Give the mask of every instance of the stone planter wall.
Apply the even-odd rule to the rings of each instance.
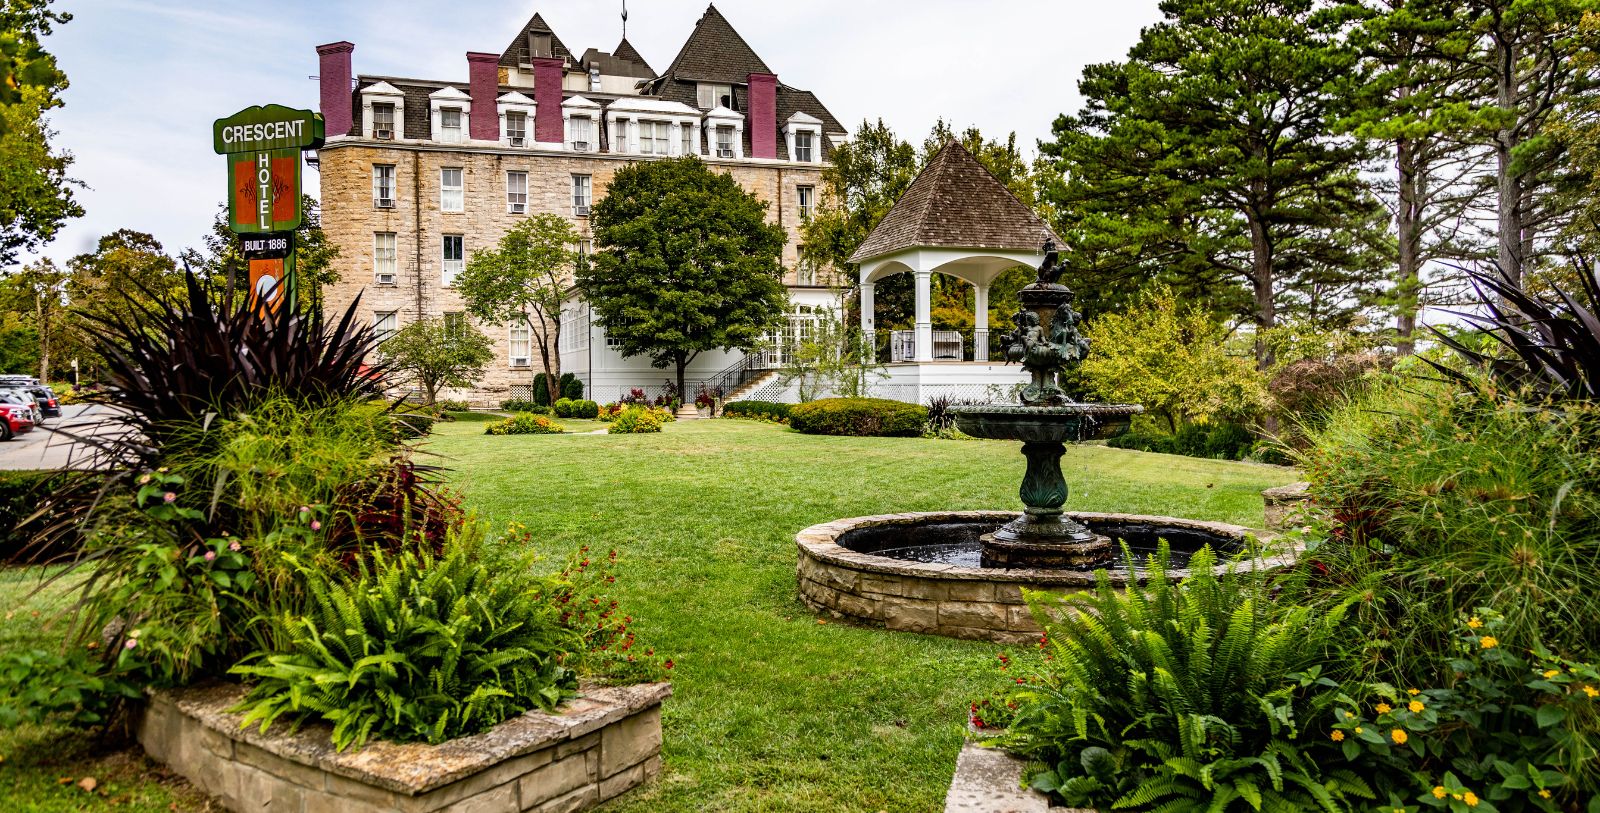
[[[669,684],[590,688],[554,713],[529,712],[487,731],[436,745],[372,742],[363,748],[340,753],[333,749],[326,724],[307,725],[292,735],[282,722],[263,735],[257,727],[239,728],[240,716],[226,711],[243,697],[243,688],[229,684],[154,693],[137,723],[137,736],[145,751],[239,813],[487,813],[533,811],[547,813],[586,810],[647,781],[660,772],[661,702],[672,693]]]
[[[1309,517],[1312,507],[1308,482],[1298,482],[1262,491],[1264,504],[1266,529],[1275,532],[1282,532],[1304,524]]]

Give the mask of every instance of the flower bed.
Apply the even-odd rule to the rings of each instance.
[[[145,751],[236,811],[268,810],[280,813],[464,810],[569,811],[589,809],[649,780],[660,771],[660,704],[671,692],[670,684],[656,683],[619,687],[591,687],[553,712],[528,712],[484,732],[438,744],[374,742],[358,750],[339,752],[332,747],[327,724],[310,724],[291,734],[280,726],[263,735],[255,726],[241,728],[241,716],[228,711],[243,697],[243,688],[222,683],[153,693],[138,720],[137,736]]]

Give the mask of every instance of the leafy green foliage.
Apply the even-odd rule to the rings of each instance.
[[[1207,548],[1196,554],[1182,583],[1168,577],[1166,542],[1150,561],[1147,587],[1131,583],[1120,593],[1102,571],[1092,592],[1060,595],[1028,591],[1025,598],[1044,624],[1051,656],[1038,680],[1021,686],[1015,695],[1019,708],[1002,744],[1048,766],[1034,778],[1034,786],[1057,794],[1073,805],[1180,811],[1268,810],[1340,812],[1374,798],[1374,791],[1352,770],[1323,766],[1307,749],[1313,723],[1333,703],[1335,683],[1320,675],[1344,613],[1272,607],[1266,578],[1257,572],[1217,576],[1215,555]]]
[[[587,400],[562,398],[556,402],[553,408],[555,415],[560,418],[593,419],[598,416],[599,406],[596,402]]]
[[[1078,368],[1085,386],[1095,397],[1112,402],[1141,404],[1151,413],[1164,419],[1174,433],[1181,424],[1249,421],[1267,400],[1262,378],[1247,359],[1229,353],[1226,330],[1207,312],[1197,307],[1181,305],[1173,291],[1160,287],[1147,292],[1125,313],[1106,313],[1089,323],[1086,333],[1093,350]]]
[[[575,401],[583,399],[584,383],[573,374],[569,372],[560,376],[558,388],[562,397]]]
[[[927,408],[920,405],[886,399],[868,398],[831,398],[795,405],[788,412],[789,423],[794,429],[807,434],[892,437],[916,437],[921,435],[928,419]]]
[[[554,415],[554,410],[548,405],[541,405],[532,399],[508,399],[500,403],[500,410],[517,413],[527,413],[539,415]],[[539,392],[537,386],[533,392]]]
[[[661,432],[666,420],[659,409],[643,406],[627,406],[613,417],[607,430],[608,434],[626,434],[657,433]]]
[[[502,421],[490,424],[485,427],[485,435],[561,434],[565,431],[558,423],[543,415],[520,413]]]
[[[1171,435],[1150,431],[1132,431],[1108,440],[1107,445],[1111,447],[1216,459],[1239,460],[1247,458],[1255,447],[1255,438],[1244,426],[1232,423],[1215,423],[1206,425],[1187,424]]]
[[[255,683],[240,707],[246,725],[259,723],[263,731],[282,718],[326,720],[333,725],[333,744],[340,750],[360,746],[372,738],[435,743],[483,730],[531,708],[551,708],[574,692],[577,675],[562,660],[580,641],[559,619],[559,607],[545,599],[544,586],[515,570],[492,570],[458,544],[437,559],[428,553],[375,554],[354,579],[345,581],[313,569],[304,573],[310,597],[306,613],[273,620],[287,645],[282,652],[254,656],[231,671]]]
[[[294,232],[294,268],[298,305],[304,311],[321,310],[325,290],[339,281],[340,273],[334,262],[339,256],[339,246],[331,242],[321,225],[321,206],[316,197],[302,194],[302,223]],[[205,254],[189,249],[180,255],[216,286],[225,303],[248,294],[248,265],[242,253],[242,238],[229,227],[227,203],[222,201],[213,217],[210,231],[204,236]]]
[[[117,702],[141,697],[136,687],[114,675],[107,676],[84,650],[76,649],[64,654],[35,649],[0,652],[0,729],[12,728],[24,723],[39,724],[57,720],[71,726],[91,726],[106,724],[114,712]]]
[[[501,238],[494,248],[474,251],[453,285],[473,317],[490,324],[527,324],[545,369],[558,377],[560,373],[559,336],[561,303],[566,294],[574,264],[578,261],[578,234],[567,218],[546,211],[516,222]],[[561,396],[555,378],[548,377],[543,388],[549,402]]]
[[[786,237],[781,227],[767,221],[767,204],[738,185],[729,174],[714,172],[695,156],[678,159],[634,163],[617,170],[604,197],[594,205],[591,220],[598,249],[590,265],[578,269],[577,282],[597,319],[624,356],[647,355],[655,366],[675,368],[677,393],[685,392],[685,366],[702,351],[755,348],[789,308],[779,260]]]
[[[475,385],[494,356],[490,341],[480,330],[468,323],[453,324],[442,317],[429,317],[410,322],[378,346],[378,357],[397,379],[409,382],[422,389],[429,407],[436,403],[438,391],[443,388],[469,388]]]
[[[724,404],[722,408],[722,416],[729,418],[750,418],[781,423],[786,421],[790,412],[791,404],[761,401],[735,401]]]

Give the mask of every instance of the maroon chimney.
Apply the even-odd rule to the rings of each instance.
[[[555,57],[535,57],[531,59],[534,72],[534,99],[536,106],[534,140],[541,143],[560,143],[564,141],[562,110],[562,86],[564,70],[564,59]]]
[[[352,125],[352,63],[351,54],[355,45],[346,40],[317,46],[319,56],[320,96],[320,110],[324,118],[327,137],[349,135]]]
[[[499,84],[498,75],[498,55],[491,53],[468,52],[466,56],[469,64],[469,94],[471,98],[471,106],[469,116],[469,137],[475,140],[498,141],[500,137],[497,101]]]
[[[765,73],[750,73],[748,77],[748,122],[751,144],[751,158],[777,158],[776,93],[777,75]]]

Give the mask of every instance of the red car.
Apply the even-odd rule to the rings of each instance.
[[[9,441],[16,435],[31,431],[34,427],[34,423],[32,409],[25,405],[6,403],[0,403],[0,434],[0,441]]]

